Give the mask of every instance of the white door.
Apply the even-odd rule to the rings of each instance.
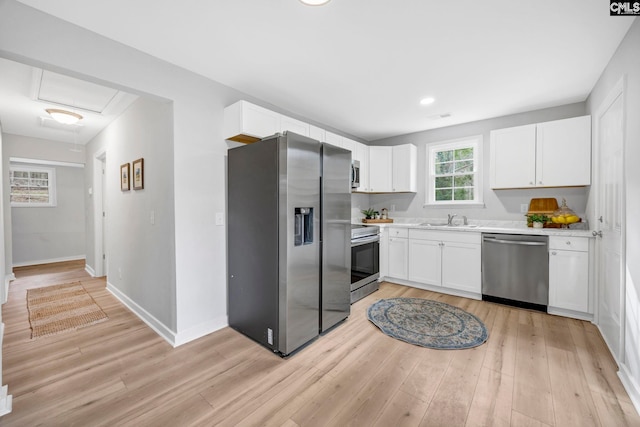
[[[598,170],[596,223],[593,227],[602,233],[597,239],[598,298],[598,324],[604,338],[617,360],[622,360],[622,354],[624,331],[624,285],[623,264],[624,258],[622,240],[624,223],[623,178],[623,124],[624,110],[623,87],[620,83],[601,107],[596,119],[597,145],[596,166]]]

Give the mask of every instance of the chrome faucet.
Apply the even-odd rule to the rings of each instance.
[[[447,225],[452,226],[453,224],[452,222],[454,218],[455,217],[458,215],[454,214],[448,214],[448,216]]]

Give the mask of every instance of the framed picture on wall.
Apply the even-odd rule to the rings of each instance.
[[[130,189],[130,165],[131,164],[127,163],[121,165],[120,169],[121,191],[129,191]]]
[[[133,190],[139,190],[144,188],[144,162],[143,158],[141,158],[133,161]]]

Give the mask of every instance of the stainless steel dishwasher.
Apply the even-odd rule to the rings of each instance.
[[[494,234],[482,233],[482,296],[484,300],[547,312],[549,285],[548,236],[531,235]]]

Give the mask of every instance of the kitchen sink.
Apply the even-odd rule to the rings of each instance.
[[[479,226],[476,224],[471,224],[467,225],[461,224],[455,224],[449,225],[445,222],[428,222],[419,224],[421,226],[445,227],[454,228],[475,228]]]

